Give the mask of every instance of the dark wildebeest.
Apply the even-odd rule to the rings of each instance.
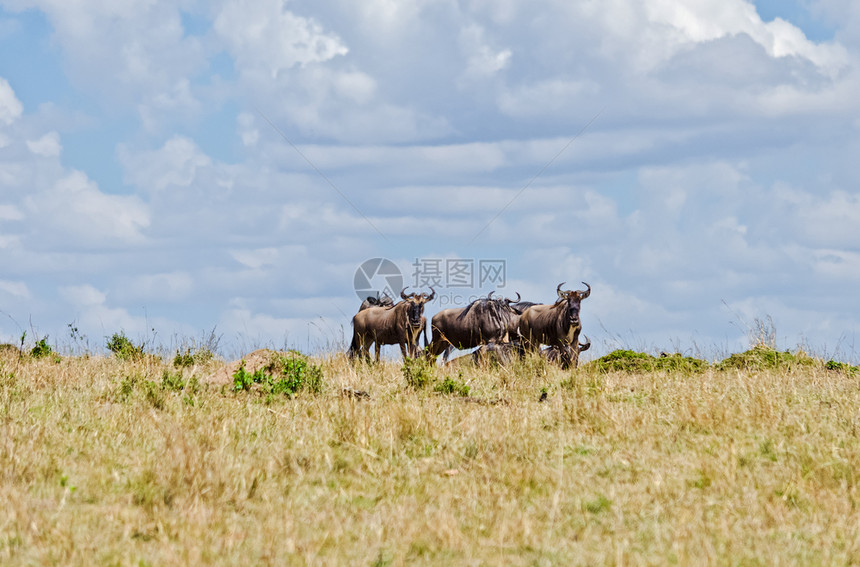
[[[399,344],[404,359],[418,356],[418,336],[424,329],[426,342],[426,319],[423,315],[424,305],[435,297],[435,292],[431,286],[431,294],[405,294],[406,287],[401,292],[402,301],[390,307],[373,306],[358,312],[353,319],[354,334],[348,354],[351,359],[357,356],[369,358],[370,343],[375,343],[375,360],[379,362],[381,346],[387,344]]]
[[[378,306],[379,307],[392,307],[394,303],[393,299],[386,294],[380,295],[377,291],[376,297],[368,296],[360,305],[359,311],[362,311],[370,307]]]
[[[521,358],[524,354],[522,343],[517,340],[515,341],[502,343],[492,342],[481,346],[476,349],[469,355],[475,365],[483,366],[494,363],[504,366],[509,364],[516,358]]]
[[[516,358],[523,358],[525,351],[522,341],[516,340],[508,343],[491,343],[483,345],[476,349],[469,355],[475,365],[485,365],[489,363],[496,363],[502,365],[508,365]],[[548,362],[559,363],[566,369],[565,361],[578,360],[578,355],[573,357],[571,344],[563,347],[553,346],[544,348],[540,353]],[[576,346],[578,353],[588,350],[591,344],[586,336],[586,342]]]
[[[559,357],[563,367],[571,366],[576,367],[578,359],[578,339],[581,331],[580,308],[581,301],[589,296],[591,291],[589,284],[582,282],[587,286],[587,291],[561,291],[562,282],[557,288],[558,300],[553,304],[540,304],[531,306],[524,310],[519,319],[519,332],[524,348],[528,352],[538,352],[541,344],[559,348]]]
[[[561,364],[562,368],[568,368],[571,363],[576,367],[578,364],[579,354],[589,349],[591,345],[589,339],[585,336],[585,342],[576,345],[576,356],[573,355],[573,345],[566,345],[562,347],[556,346],[545,347],[541,352],[541,355],[546,358],[549,362]]]
[[[444,358],[445,362],[453,349],[467,349],[492,342],[508,342],[511,333],[516,329],[516,314],[510,306],[511,300],[502,298],[494,299],[491,291],[486,298],[477,299],[464,308],[452,308],[443,310],[434,315],[431,320],[432,340],[425,353],[432,361],[440,354],[445,353]]]

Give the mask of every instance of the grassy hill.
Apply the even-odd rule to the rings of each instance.
[[[18,356],[10,351],[0,358],[0,543],[0,564],[126,565],[333,564],[384,565],[458,564],[519,565],[673,564],[854,564],[860,562],[860,514],[857,510],[860,463],[860,379],[855,368],[794,353],[769,353],[753,350],[717,364],[615,353],[569,372],[529,359],[510,368],[430,368],[389,363],[351,366],[342,356],[305,361],[323,371],[317,387],[282,392],[274,381],[244,379],[240,386],[207,384],[206,377],[225,364],[216,360],[166,360],[146,355],[104,357]]]

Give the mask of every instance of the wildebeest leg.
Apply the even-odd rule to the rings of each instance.
[[[451,353],[454,349],[453,345],[449,344],[445,349],[443,357],[443,363],[447,363]]]
[[[377,339],[375,342],[375,361],[378,363],[380,360],[380,356],[381,346],[380,342],[377,337]]]
[[[412,357],[412,352],[411,344],[407,344],[406,342],[401,342],[400,345],[402,356],[404,360]]]
[[[359,332],[355,332],[352,344],[350,348],[350,358],[356,356],[361,360],[366,362],[369,358],[367,337]]]

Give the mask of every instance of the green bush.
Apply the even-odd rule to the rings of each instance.
[[[322,390],[323,380],[322,368],[309,362],[305,356],[291,350],[287,355],[275,355],[268,365],[252,373],[246,372],[244,359],[241,363],[239,368],[233,375],[234,391],[250,390],[254,384],[259,384],[263,392],[270,395],[282,394],[292,396],[303,390],[318,393]]]
[[[404,360],[401,370],[408,386],[415,389],[422,389],[435,381],[435,375],[433,367],[424,358],[410,359],[408,358]]]
[[[468,396],[470,392],[470,387],[460,380],[455,380],[447,376],[442,382],[437,384],[434,388],[434,391],[442,394],[449,395],[455,394],[464,397]],[[462,373],[460,373],[459,378],[462,378]]]
[[[181,391],[185,388],[187,382],[180,372],[169,372],[168,370],[164,370],[162,374],[161,385],[162,390]]]
[[[210,361],[214,358],[214,353],[206,347],[200,347],[195,349],[187,348],[183,351],[177,350],[173,360],[173,366],[177,368],[183,368],[206,363]]]
[[[145,354],[143,346],[139,346],[134,344],[125,336],[124,331],[113,335],[107,342],[106,347],[111,352],[120,360],[128,360],[132,361],[141,360]]]
[[[849,376],[853,376],[860,370],[857,366],[853,366],[849,364],[832,360],[829,360],[825,365],[825,369],[841,372],[846,374]]]
[[[41,358],[53,354],[52,348],[47,342],[47,336],[38,341],[35,346],[31,349],[30,354],[33,358]]]
[[[707,369],[709,365],[706,361],[690,357],[685,357],[678,353],[668,354],[658,357],[643,353],[627,350],[616,350],[592,362],[587,365],[604,372],[621,371],[630,373],[659,371],[693,373],[701,372]]]
[[[744,352],[733,354],[718,364],[718,369],[760,370],[772,368],[790,368],[800,365],[808,366],[816,364],[815,360],[801,351],[795,354],[788,351],[779,351],[766,345],[758,345]]]

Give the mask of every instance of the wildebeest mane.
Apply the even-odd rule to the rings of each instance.
[[[476,312],[489,316],[492,321],[500,326],[504,326],[515,312],[513,310],[504,299],[492,299],[491,294],[487,297],[478,299],[469,304],[457,318],[459,320],[465,319],[470,311],[474,308]]]

